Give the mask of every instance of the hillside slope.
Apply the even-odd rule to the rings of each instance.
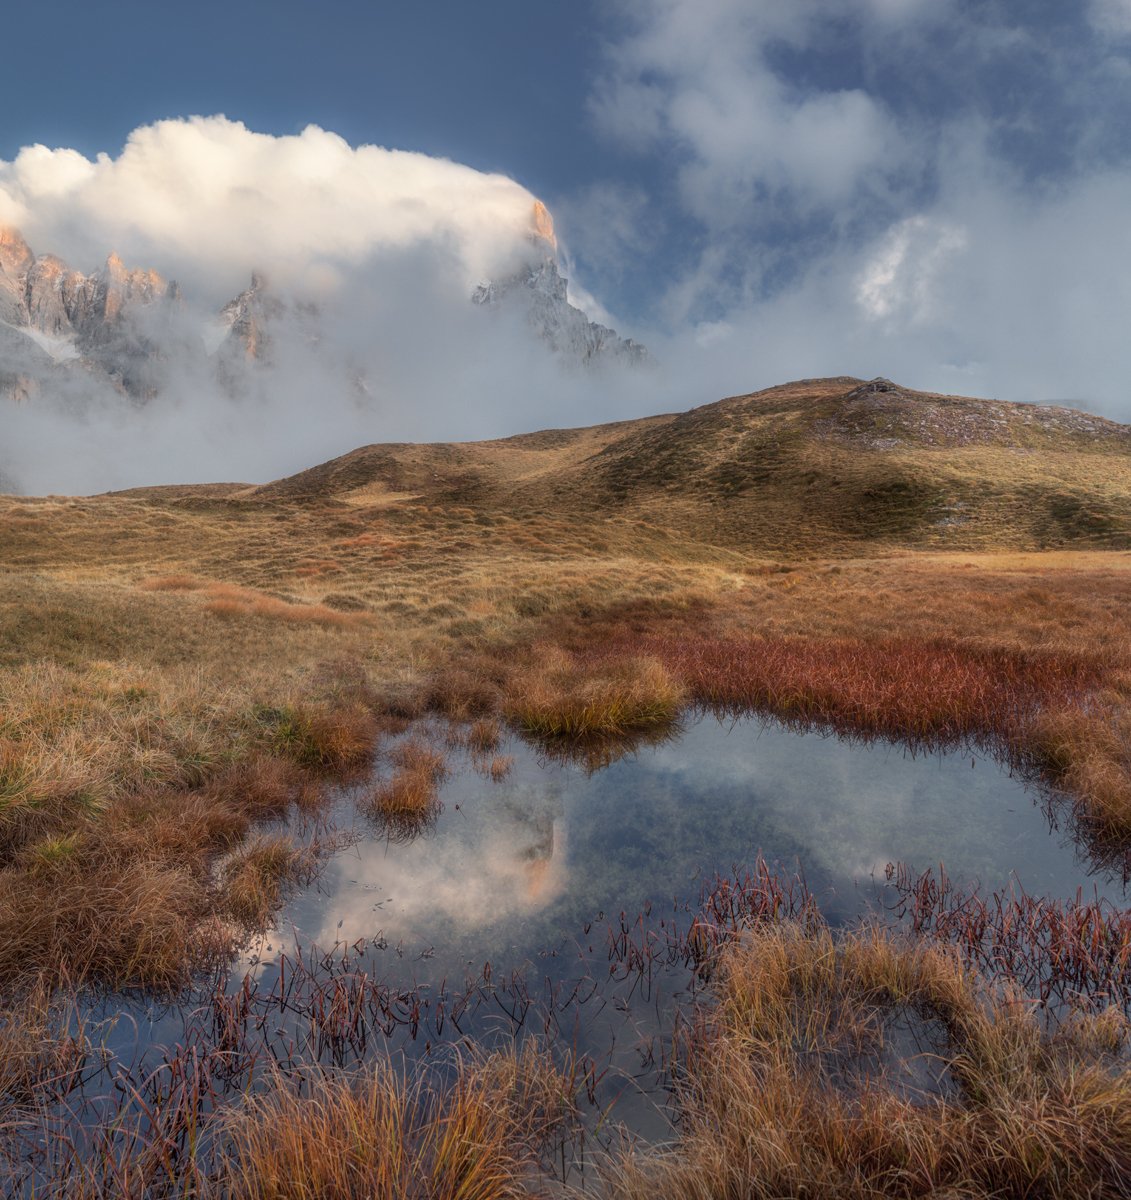
[[[674,414],[577,430],[556,430],[479,443],[368,446],[289,478],[239,493],[244,498],[333,501],[347,505],[435,503],[464,505],[487,512],[572,514],[579,519],[626,517],[720,546],[772,552],[850,552],[867,544],[946,549],[1037,549],[1058,546],[1131,548],[1131,428],[1075,410],[914,392],[884,380],[836,378],[795,382]]]

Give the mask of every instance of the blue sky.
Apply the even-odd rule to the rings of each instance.
[[[0,161],[33,143],[118,156],[131,131],[160,119],[223,113],[254,131],[284,137],[315,123],[357,146],[370,143],[420,152],[508,176],[552,206],[578,287],[677,369],[670,393],[692,403],[806,374],[883,374],[920,387],[1031,400],[1066,399],[1129,419],[1131,268],[1131,0],[635,0],[625,3],[324,3],[205,2],[189,4],[122,3],[24,6],[6,15],[7,65],[0,84]],[[64,243],[84,218],[55,222]]]

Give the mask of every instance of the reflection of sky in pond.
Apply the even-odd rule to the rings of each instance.
[[[546,760],[516,739],[499,748],[516,759],[512,773],[500,783],[474,771],[466,754],[452,753],[436,824],[415,840],[391,840],[356,814],[352,796],[343,795],[333,815],[339,826],[355,825],[361,839],[327,858],[319,879],[290,898],[274,929],[238,959],[222,986],[244,1014],[235,1046],[258,1064],[359,1063],[388,1051],[425,1059],[470,1040],[496,1046],[532,1034],[590,1058],[604,1081],[593,1095],[601,1129],[623,1122],[639,1136],[670,1138],[666,1083],[676,1017],[697,994],[697,979],[675,944],[657,940],[657,955],[609,960],[609,940],[651,903],[650,917],[632,937],[686,928],[704,882],[752,863],[759,852],[789,872],[800,868],[829,919],[848,921],[880,897],[886,863],[901,860],[917,872],[943,864],[956,885],[979,881],[987,891],[1019,884],[1031,893],[1069,899],[1081,887],[1123,903],[1123,888],[1089,872],[1068,834],[1051,829],[1039,796],[994,763],[968,753],[912,757],[896,746],[856,744],[749,720],[725,724],[708,717],[692,723],[678,739],[646,747],[598,772]],[[218,1036],[211,982],[168,1005],[112,995],[90,1017],[123,1015],[98,1036],[137,1079],[158,1078],[166,1046],[210,1046]],[[891,1054],[916,1050],[896,1029]],[[237,1070],[231,1086],[237,1096],[247,1084]]]
[[[328,863],[318,883],[290,902],[263,958],[290,945],[292,925],[303,943],[331,944],[382,935],[403,953],[416,979],[491,962],[516,965],[581,933],[583,924],[601,912],[634,914],[646,903],[696,898],[702,877],[750,862],[758,852],[790,869],[800,866],[828,916],[847,919],[872,899],[887,862],[903,861],[919,871],[943,863],[956,883],[979,881],[991,890],[1017,882],[1030,892],[1065,897],[1096,886],[1067,833],[1053,831],[1036,796],[994,763],[968,753],[914,757],[896,746],[856,744],[748,720],[725,724],[708,717],[693,723],[677,741],[648,748],[589,776],[578,767],[540,761],[537,752],[517,741],[502,747],[517,760],[507,780],[495,784],[453,758],[457,770],[442,790],[444,809],[434,828],[411,843],[389,842],[375,831]],[[1101,890],[1118,899],[1122,889],[1099,880]]]

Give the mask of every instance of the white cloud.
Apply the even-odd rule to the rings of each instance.
[[[1089,0],[1089,17],[1095,27],[1103,33],[1117,37],[1131,36],[1131,0]]]
[[[958,252],[966,248],[968,243],[966,231],[959,227],[920,215],[905,219],[889,230],[860,275],[856,290],[857,301],[867,316],[876,320],[895,318],[900,321],[921,324],[939,317],[939,301],[936,288],[940,275]]]
[[[1115,416],[1131,417],[1131,345],[1124,326],[1131,307],[1131,163],[1091,153],[1086,135],[1066,145],[1064,128],[1081,96],[1111,93],[1103,63],[1081,77],[1083,41],[1064,46],[1071,28],[1058,26],[1056,35],[994,6],[961,22],[945,40],[932,35],[954,6],[941,0],[800,0],[787,4],[742,0],[641,0],[609,49],[591,104],[600,129],[647,153],[678,185],[672,195],[689,252],[655,304],[673,332],[671,345],[658,347],[669,362],[695,361],[695,382],[717,395],[820,374],[886,375],[914,386],[1019,399],[1069,399]],[[1131,36],[1131,0],[1091,0],[1090,18],[1106,34]],[[1014,103],[1021,80],[1037,69],[1053,96],[1047,109]],[[1049,167],[1033,147],[1047,140]],[[1114,143],[1115,107],[1104,126]]]
[[[295,136],[278,137],[250,131],[243,124],[215,116],[163,121],[135,130],[117,158],[102,154],[90,161],[73,150],[28,146],[10,162],[0,162],[0,221],[18,225],[36,250],[55,252],[89,270],[113,247],[129,262],[151,265],[219,302],[232,296],[254,267],[308,287],[334,281],[338,271],[374,254],[431,244],[444,246],[459,264],[462,288],[495,271],[528,230],[533,196],[513,180],[426,155],[372,146],[352,147],[337,135],[311,125]]]
[[[120,154],[88,159],[72,150],[28,147],[0,167],[0,221],[18,225],[35,251],[58,253],[79,269],[93,269],[115,248],[131,266],[153,267],[182,283],[186,305],[166,315],[172,325],[161,355],[149,362],[158,393],[140,407],[87,371],[53,376],[30,402],[3,410],[0,472],[26,491],[87,491],[155,482],[270,479],[373,441],[487,437],[627,412],[611,386],[566,373],[520,321],[493,320],[469,301],[475,283],[510,272],[530,250],[534,196],[511,179],[420,154],[349,144],[314,126],[290,138],[259,134],[222,117],[164,121],[135,131]],[[274,329],[272,357],[233,393],[207,353],[215,350],[215,311],[246,286],[252,269],[263,269],[282,303],[316,300],[319,314],[311,319],[298,307]],[[600,317],[605,311],[583,288],[571,282],[572,293]]]
[[[777,44],[803,45],[829,14],[827,6],[817,0],[802,0],[789,4],[751,4],[743,0],[654,0],[638,9],[639,19],[632,33],[610,50],[607,70],[595,88],[591,107],[599,127],[634,148],[669,146],[685,153],[681,184],[688,208],[709,227],[736,225],[774,193],[788,193],[795,204],[828,205],[844,200],[867,175],[899,156],[899,133],[883,105],[857,88],[806,93],[791,85],[773,66],[768,52]],[[908,0],[872,0],[877,9],[889,14],[919,7]]]

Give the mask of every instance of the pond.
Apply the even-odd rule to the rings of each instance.
[[[976,753],[917,754],[885,743],[856,743],[748,719],[727,722],[701,715],[669,741],[641,748],[600,770],[549,758],[516,738],[499,748],[515,765],[500,783],[472,770],[465,756],[453,755],[437,821],[413,841],[399,842],[354,817],[348,797],[339,807],[338,824],[355,823],[360,841],[331,859],[314,885],[293,897],[254,956],[262,964],[294,939],[326,945],[382,935],[412,960],[427,953],[430,975],[443,975],[470,963],[520,964],[572,936],[601,913],[638,912],[646,905],[695,898],[704,880],[752,862],[758,855],[804,876],[827,918],[842,923],[878,901],[887,863],[902,862],[919,871],[943,863],[952,881],[995,890],[1014,884],[1031,893],[1070,899],[1079,887],[1118,902],[1125,893],[1120,879],[1092,867],[1043,797],[997,763]]]
[[[252,1086],[264,1064],[289,1070],[315,1062],[349,1066],[387,1051],[435,1059],[467,1041],[489,1046],[532,1035],[582,1055],[590,1065],[587,1087],[593,1106],[646,1139],[671,1135],[666,1084],[673,1030],[702,986],[682,938],[713,879],[740,874],[761,860],[804,880],[783,894],[787,905],[810,892],[829,921],[841,925],[892,903],[885,867],[904,862],[913,873],[942,865],[955,884],[991,891],[1013,887],[1054,899],[1095,896],[1124,907],[1124,881],[1092,865],[1057,819],[1057,802],[976,751],[918,755],[884,742],[858,743],[752,719],[725,721],[699,714],[667,740],[639,747],[599,769],[551,756],[516,738],[505,739],[495,754],[514,758],[508,774],[497,780],[465,749],[447,747],[449,770],[436,819],[415,837],[398,836],[358,813],[360,789],[339,794],[328,819],[343,847],[326,857],[316,878],[290,895],[273,926],[216,978],[174,1005],[107,998],[89,1016],[107,1020],[100,1042],[134,1078],[157,1078],[154,1064],[224,1046],[222,1077],[236,1094]],[[445,728],[421,726],[404,736],[444,744]],[[376,779],[386,775],[393,741],[377,756]]]

